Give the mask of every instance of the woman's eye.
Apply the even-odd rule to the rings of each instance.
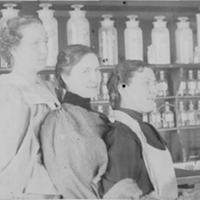
[[[39,43],[39,41],[36,41],[32,43],[33,46],[37,46]]]
[[[83,73],[89,73],[89,70],[84,70]]]

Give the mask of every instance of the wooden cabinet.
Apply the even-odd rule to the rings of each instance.
[[[17,4],[17,8],[20,9],[20,14],[37,15],[36,11],[40,9],[39,4],[43,2],[52,4],[51,9],[55,10],[54,16],[58,19],[59,43],[59,48],[60,50],[67,45],[66,26],[67,21],[69,18],[69,11],[72,10],[71,5],[76,4],[84,4],[83,10],[87,11],[86,16],[89,21],[90,25],[91,45],[98,51],[99,47],[98,40],[98,31],[100,27],[100,21],[103,20],[102,15],[105,14],[112,14],[115,22],[114,26],[116,27],[118,35],[118,49],[119,61],[125,59],[124,44],[124,29],[126,28],[125,23],[128,20],[127,15],[133,14],[138,15],[139,25],[143,32],[143,38],[144,60],[147,60],[147,48],[151,43],[151,31],[153,27],[153,21],[155,21],[154,17],[158,15],[166,16],[167,26],[170,32],[171,65],[157,65],[156,70],[158,73],[161,69],[166,72],[170,90],[169,96],[160,98],[155,101],[161,106],[167,101],[173,105],[173,111],[175,114],[175,127],[168,129],[159,129],[160,132],[167,142],[173,158],[174,162],[178,162],[183,160],[183,155],[182,148],[185,148],[188,156],[193,155],[200,155],[200,126],[183,127],[179,127],[177,121],[178,102],[181,100],[186,101],[184,102],[191,100],[195,102],[200,99],[200,96],[189,96],[179,97],[177,93],[183,71],[190,69],[195,71],[200,68],[200,64],[195,64],[181,65],[175,64],[176,59],[175,44],[175,31],[177,27],[177,18],[181,16],[185,16],[189,18],[190,26],[193,32],[194,40],[194,46],[197,46],[197,35],[196,14],[199,13],[200,2],[191,0],[185,1],[139,1],[134,0],[130,1],[109,1],[105,0],[93,1],[48,1],[15,1]],[[48,68],[40,73],[47,79],[49,75],[54,73],[52,68]],[[108,108],[109,102],[98,101],[93,103],[94,108],[95,106],[102,105]],[[102,70],[109,73],[114,66],[102,66]],[[5,1],[0,1],[0,9],[3,9],[3,4],[9,2]],[[6,69],[1,69],[0,73],[8,73],[11,71]]]

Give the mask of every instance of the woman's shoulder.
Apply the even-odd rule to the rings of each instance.
[[[16,84],[15,84],[11,81],[10,80],[10,76],[8,75],[1,75],[0,78],[0,96],[1,100],[5,99],[7,101],[17,101],[17,99],[23,101],[23,95],[21,91]]]
[[[139,139],[136,134],[136,133],[131,130],[128,126],[118,121],[114,121],[116,122],[110,123],[107,125],[110,127],[108,132],[105,134],[105,138],[119,138],[121,137],[134,140],[140,143]]]

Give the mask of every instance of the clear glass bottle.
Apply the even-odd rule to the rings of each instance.
[[[3,4],[4,7],[6,7],[6,9],[2,9],[1,11],[2,15],[2,18],[0,20],[0,32],[5,26],[7,21],[10,19],[18,16],[19,11],[18,9],[14,9],[14,8],[16,5],[17,4],[8,3],[7,4]],[[8,66],[10,65],[1,57],[1,65],[0,67],[3,68],[7,68],[12,66]]]
[[[101,27],[99,30],[99,53],[102,65],[116,65],[118,62],[118,47],[117,32],[116,28],[114,26],[114,21],[110,19],[113,16],[111,15],[103,15],[101,16],[105,19],[99,23],[101,23]]]
[[[186,81],[185,80],[181,80],[178,90],[178,94],[179,96],[183,96],[187,94],[186,85]]]
[[[67,41],[68,45],[76,44],[80,44],[88,46],[90,46],[90,25],[88,19],[85,17],[86,11],[80,10],[83,6],[84,5],[72,5],[71,7],[75,9],[76,10],[70,11],[69,10],[70,15],[70,19],[67,22]]]
[[[98,105],[97,107],[97,111],[103,113],[104,113],[103,108],[103,106],[102,105]]]
[[[194,105],[192,101],[190,101],[189,104],[189,109],[187,111],[187,117],[188,121],[187,119],[187,125],[190,126],[195,126],[196,124],[196,114],[194,109]]]
[[[196,81],[193,77],[193,71],[191,70],[189,70],[188,73],[187,88],[187,95],[192,96],[194,96],[196,92]]]
[[[196,125],[198,125],[199,127],[200,123],[200,100],[198,100],[197,103],[197,108],[195,112],[196,112]]]
[[[185,63],[183,64],[193,63],[193,50],[194,52],[193,45],[193,35],[192,31],[189,26],[190,23],[187,21],[188,17],[179,17],[178,19],[180,20],[177,24],[178,27],[175,33],[176,43],[176,47],[177,63]]]
[[[171,128],[175,126],[174,119],[174,114],[170,109],[170,107],[169,102],[165,102],[165,109],[163,113],[162,114],[163,123],[162,126],[164,128]]]
[[[124,31],[125,50],[125,59],[136,60],[143,60],[143,40],[141,27],[140,29],[138,25],[139,23],[139,21],[136,21],[137,16],[135,15],[128,15],[129,21],[126,21],[126,25],[127,27]]]
[[[165,74],[163,70],[162,69],[159,73],[159,80],[157,81],[158,87],[158,96],[161,97],[165,97],[169,95],[168,84],[166,79],[165,78]]]
[[[170,42],[169,31],[166,27],[166,21],[164,21],[162,20],[166,17],[162,16],[157,16],[154,18],[158,21],[153,22],[154,27],[151,33],[152,44],[155,51],[155,56],[156,54],[155,61],[156,63],[153,64],[170,64],[171,61],[170,56]]]
[[[161,113],[157,110],[157,106],[155,102],[154,104],[153,111],[149,114],[149,118],[150,124],[151,124],[157,128],[159,128],[157,129],[161,128]]]
[[[41,19],[46,30],[48,35],[48,45],[47,43],[48,49],[48,55],[47,59],[46,66],[51,67],[55,67],[57,61],[58,49],[58,24],[57,20],[53,17],[54,11],[55,10],[50,10],[49,7],[53,5],[51,4],[43,3],[45,4],[40,4],[40,8],[41,6],[43,9],[37,11],[40,19]]]
[[[111,122],[114,122],[115,120],[113,110],[111,106],[109,104],[108,111],[108,117]]]
[[[187,125],[187,113],[185,109],[184,110],[184,105],[182,101],[179,101],[178,117],[178,125],[182,127],[188,126]]]
[[[108,73],[103,73],[102,76],[101,93],[101,100],[106,101],[110,100],[109,99],[109,96],[107,86],[108,77]]]
[[[149,122],[148,115],[147,113],[142,113],[142,116],[143,122],[147,122],[148,123]]]
[[[194,94],[199,95],[200,95],[200,70],[197,70],[197,74],[196,85],[196,93]]]

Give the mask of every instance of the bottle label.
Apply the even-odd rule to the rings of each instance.
[[[194,81],[190,81],[189,83],[188,81],[188,94],[193,96],[194,94],[195,96],[196,85]]]

